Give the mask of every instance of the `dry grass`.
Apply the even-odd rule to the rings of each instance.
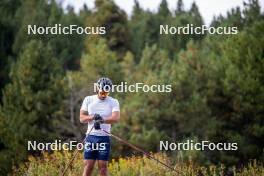
[[[145,157],[137,157],[135,156],[127,159],[121,158],[117,160],[112,160],[109,164],[109,174],[115,176],[171,176],[175,175],[184,176],[215,176],[222,175],[224,176],[227,169],[222,165],[218,167],[213,165],[208,167],[198,166],[192,163],[184,163],[178,164],[173,167],[177,170],[179,174],[175,172],[169,170],[165,167],[159,164],[155,161],[149,159]],[[69,161],[73,154],[70,152],[66,151],[64,152],[55,152],[52,154],[43,153],[43,157],[34,157],[30,156],[28,159],[29,161],[23,164],[18,168],[14,170],[13,175],[42,176],[56,176],[60,175],[62,171],[65,166]],[[230,172],[235,176],[264,176],[264,169],[262,164],[258,164],[255,161],[250,163],[245,167],[241,169],[231,168]],[[83,159],[82,154],[83,153],[79,152],[71,167],[68,170],[66,176],[76,176],[81,175],[83,167]],[[170,159],[164,154],[159,153],[152,155],[165,163],[171,164]],[[94,171],[94,175],[98,175],[97,166]]]

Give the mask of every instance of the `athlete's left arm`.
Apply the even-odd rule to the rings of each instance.
[[[113,114],[109,117],[107,118],[105,118],[103,123],[110,124],[117,123],[120,119],[120,112],[119,111],[115,111],[111,113]]]

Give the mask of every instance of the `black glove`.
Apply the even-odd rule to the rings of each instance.
[[[100,127],[100,123],[101,125],[103,123],[103,119],[102,116],[98,115],[100,114],[95,114],[93,120],[94,118],[94,128],[97,130],[101,129]]]
[[[94,114],[93,120],[96,121],[102,121],[103,123],[103,119],[102,116],[101,116],[98,114]]]

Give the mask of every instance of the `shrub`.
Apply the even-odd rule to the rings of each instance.
[[[110,175],[117,176],[171,176],[175,175],[186,176],[195,176],[199,175],[206,176],[211,176],[226,175],[227,172],[235,176],[249,176],[264,175],[264,168],[262,163],[257,163],[255,160],[251,162],[246,166],[240,169],[232,168],[225,168],[224,165],[217,166],[213,165],[207,167],[199,166],[194,163],[190,162],[186,163],[178,163],[173,165],[175,169],[179,174],[175,172],[171,171],[167,168],[153,160],[148,159],[146,156],[135,156],[128,158],[121,158],[114,160],[110,160],[108,169]],[[27,162],[21,165],[13,170],[13,175],[41,176],[56,176],[60,175],[67,164],[71,159],[73,157],[73,153],[68,151],[60,152],[57,151],[51,154],[44,152],[41,157],[37,157],[29,156]],[[79,152],[76,157],[72,164],[69,168],[66,174],[68,176],[73,176],[82,175],[83,163],[83,159],[82,152]],[[172,164],[169,157],[163,153],[157,153],[152,156],[167,164],[172,166]],[[98,175],[97,167],[96,166],[93,175]]]

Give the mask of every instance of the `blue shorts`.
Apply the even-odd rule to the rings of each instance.
[[[88,135],[90,136],[86,136],[84,147],[84,159],[87,160],[103,160],[107,161],[109,160],[110,152],[110,137],[108,136],[102,136]]]

